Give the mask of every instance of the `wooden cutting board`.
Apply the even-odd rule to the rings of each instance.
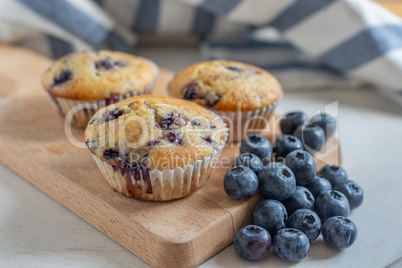
[[[214,170],[208,183],[201,189],[187,198],[169,202],[148,202],[131,199],[114,192],[106,183],[87,149],[74,146],[66,138],[63,119],[58,116],[56,108],[40,85],[40,76],[51,63],[49,59],[29,51],[0,45],[0,96],[0,161],[37,187],[151,265],[159,267],[192,267],[202,263],[232,243],[233,237],[238,229],[251,221],[251,215],[256,203],[263,198],[258,194],[247,201],[236,201],[229,198],[224,192],[222,182],[225,172],[232,165]],[[317,163],[319,167],[324,166],[322,162],[340,164],[341,157],[337,139],[330,138]],[[162,69],[154,94],[166,95],[165,88],[168,81],[172,76],[171,72]],[[222,156],[227,156],[232,161],[238,154],[238,144],[233,144],[222,151]],[[73,136],[82,141],[83,129],[73,129]],[[271,129],[276,129],[277,117],[271,120]]]

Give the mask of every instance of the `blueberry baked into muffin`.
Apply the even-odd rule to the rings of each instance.
[[[231,140],[240,140],[251,133],[243,133],[248,129],[260,129],[264,127],[264,121],[269,118],[282,94],[282,90],[280,85],[276,78],[268,72],[258,67],[243,63],[234,61],[222,60],[216,60],[197,63],[186,68],[179,72],[170,82],[168,86],[168,92],[171,96],[184,99],[195,102],[203,106],[228,119],[228,127],[230,130]]]
[[[85,140],[87,145],[108,183],[117,191],[127,196],[143,200],[164,201],[185,197],[201,187],[207,181],[212,170],[212,165],[222,150],[228,135],[225,125],[220,118],[197,104],[181,99],[145,95],[128,98],[120,102],[100,109],[89,122],[85,132]]]
[[[75,107],[73,111],[72,121],[73,125],[80,127],[85,127],[89,120],[98,109],[100,107],[114,103],[128,97],[144,94],[149,94],[158,76],[158,68],[154,63],[146,59],[125,53],[121,52],[104,50],[97,52],[89,51],[73,53],[66,55],[55,62],[45,73],[42,78],[42,84],[52,99],[57,105],[61,114],[65,116]]]

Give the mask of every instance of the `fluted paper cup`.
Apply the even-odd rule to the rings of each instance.
[[[215,118],[222,126],[222,130],[224,133],[224,139],[215,149],[209,157],[205,157],[183,167],[177,167],[173,169],[164,169],[161,171],[157,169],[151,170],[144,167],[139,167],[135,169],[129,169],[113,166],[94,155],[93,156],[104,177],[108,183],[113,189],[122,194],[133,198],[150,201],[167,201],[186,197],[200,188],[207,182],[210,177],[213,167],[225,145],[227,140],[228,134],[225,123],[216,115],[211,112]]]
[[[150,94],[159,76],[159,71],[157,65],[153,62],[147,59],[141,58],[150,64],[154,70],[155,74],[155,77],[152,82],[142,89],[135,91],[128,92],[121,96],[119,96],[115,99],[106,99],[98,100],[82,101],[67,99],[59,97],[54,96],[49,92],[50,97],[56,104],[58,108],[59,112],[62,117],[67,117],[68,114],[71,113],[71,125],[81,128],[85,128],[92,117],[99,109],[110,104],[115,103],[127,98],[140,95],[145,95]]]
[[[278,104],[278,100],[272,104],[266,107],[256,110],[243,112],[239,111],[219,111],[211,109],[215,114],[219,115],[226,124],[229,130],[229,142],[233,142],[240,141],[246,138],[247,136],[261,132],[266,126],[266,124],[273,113],[275,109]]]

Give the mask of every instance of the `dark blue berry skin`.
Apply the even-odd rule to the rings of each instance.
[[[320,127],[316,126],[306,125],[308,126],[300,126],[295,130],[294,135],[300,139],[304,145],[305,148],[309,148],[315,151],[317,151],[321,150],[325,143],[325,133]]]
[[[113,68],[114,64],[110,59],[104,59],[102,60],[98,63],[98,65],[99,67],[104,69],[107,70]]]
[[[224,67],[232,71],[237,72],[241,72],[245,70],[241,68],[236,66],[226,66]]]
[[[317,214],[313,211],[308,209],[299,209],[294,212],[289,218],[288,223],[288,227],[291,228],[297,229],[305,233],[308,238],[311,244],[319,235],[320,234],[322,225],[320,219]]]
[[[160,140],[152,140],[148,142],[147,145],[147,146],[152,147],[160,143]]]
[[[169,132],[166,134],[166,138],[169,142],[179,145],[183,145],[183,140],[180,134],[176,132]]]
[[[253,224],[260,226],[266,229],[272,237],[278,230],[285,228],[288,216],[286,209],[279,201],[268,199],[269,200],[264,200],[257,204],[253,214]]]
[[[114,68],[114,66],[121,67],[125,66],[125,63],[121,61],[114,62],[111,60],[106,58],[99,61],[95,64],[96,68],[101,69],[108,70]]]
[[[252,170],[258,175],[258,173],[262,170],[263,166],[260,159],[255,155],[251,153],[244,153],[239,156],[234,160],[232,165],[233,167],[240,166],[245,166],[251,169]]]
[[[263,163],[264,164],[268,162],[271,156],[272,152],[272,148],[271,144],[268,139],[265,138],[259,135],[251,135],[245,139],[241,142],[240,151],[241,154],[246,153],[252,153],[259,157]]]
[[[284,157],[289,153],[295,150],[302,149],[303,149],[303,145],[300,139],[294,136],[288,135],[287,134],[279,137],[277,139],[274,144],[275,151],[276,157]]]
[[[349,202],[350,208],[352,210],[358,207],[362,204],[364,196],[363,191],[363,190],[358,184],[353,181],[350,180],[345,182],[337,184],[334,186],[334,190],[336,190],[343,193],[347,198]]]
[[[112,149],[105,149],[103,153],[103,157],[108,161],[113,161],[114,159],[115,158],[120,156],[120,152],[118,150]]]
[[[332,190],[320,195],[317,199],[315,205],[316,211],[320,218],[323,223],[329,218],[335,216],[342,216],[347,217],[350,213],[350,208],[348,200],[346,196],[342,193],[338,191]]]
[[[162,119],[161,121],[161,125],[162,129],[167,130],[177,128],[179,128],[187,124],[187,122],[185,119],[183,114],[179,113],[172,113]]]
[[[272,199],[279,200],[283,200],[287,198],[292,195],[296,188],[296,181],[293,172],[286,166],[280,163],[276,162],[271,162],[264,167],[258,176],[259,182],[259,189],[261,194],[265,197]]]
[[[57,74],[54,79],[53,84],[52,86],[56,86],[64,83],[72,79],[73,75],[73,73],[69,70],[64,70],[66,71],[62,71]]]
[[[298,185],[306,185],[312,182],[316,173],[317,168],[314,159],[311,154],[305,151],[301,150],[295,150],[288,154],[285,158],[285,163],[293,172],[295,176]]]
[[[319,114],[314,116],[310,119],[310,123],[309,125],[313,126],[317,126],[323,129],[326,135],[326,138],[328,138],[334,135],[336,131],[337,126],[337,122],[335,118],[330,115],[323,113],[324,114]]]
[[[196,90],[194,88],[190,88],[186,90],[184,94],[183,98],[187,100],[194,100],[198,99],[198,95]]]
[[[332,185],[333,186],[334,186],[339,183],[345,182],[348,180],[348,176],[346,172],[342,167],[335,165],[326,165],[320,170],[318,174],[322,177],[326,178]]]
[[[279,230],[276,234],[274,238],[273,247],[278,256],[282,259],[288,261],[299,261],[305,258],[310,248],[310,244],[308,239],[306,235],[301,231],[296,229],[290,228]]]
[[[299,209],[308,209],[313,210],[314,208],[314,204],[315,200],[313,196],[310,191],[306,188],[302,186],[297,186],[293,194],[288,198],[282,201],[282,202],[286,208],[289,215],[290,215],[295,211]]]
[[[345,249],[351,246],[355,241],[357,237],[358,231],[357,226],[349,219],[345,217],[339,216],[335,216],[328,219],[323,225],[322,234],[325,242],[330,246],[334,248],[341,249]]]
[[[291,112],[284,115],[280,122],[280,126],[283,134],[288,134],[292,136],[297,127],[298,127],[304,124],[307,120],[307,116],[304,112],[298,111],[294,111],[296,112]]]
[[[250,169],[246,167],[242,166],[238,166],[230,169],[224,176],[224,189],[227,194],[232,198],[238,200],[244,200],[248,199],[255,194],[258,188],[258,179],[255,173]]]
[[[271,247],[271,237],[269,233],[263,228],[259,226],[255,225],[248,225],[241,228],[237,233],[235,237],[233,242],[235,251],[240,257],[249,261],[256,261],[265,258],[268,254]]]
[[[314,178],[313,182],[312,182],[305,187],[308,188],[315,198],[316,198],[321,194],[327,191],[328,191],[332,190],[332,186],[330,182],[326,179],[322,177],[316,175]]]
[[[184,99],[191,101],[193,101],[199,98],[198,91],[198,87],[199,87],[197,82],[191,82],[185,86],[185,90],[183,96]]]
[[[124,111],[117,109],[119,108],[115,108],[113,109],[108,111],[102,115],[102,116],[99,120],[99,125],[102,124],[106,123],[113,120],[117,119],[125,113]]]

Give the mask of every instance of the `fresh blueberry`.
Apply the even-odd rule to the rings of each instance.
[[[224,178],[224,189],[227,194],[232,198],[238,200],[244,200],[248,199],[255,194],[258,188],[258,178],[252,170],[244,166],[232,167],[225,175]]]
[[[297,186],[293,194],[288,198],[282,201],[282,202],[286,208],[289,215],[290,215],[295,211],[299,209],[308,209],[313,210],[314,208],[314,204],[315,200],[313,196],[310,191],[306,188],[302,186]]]
[[[286,166],[278,162],[272,162],[263,167],[262,171],[258,174],[259,184],[259,189],[261,194],[266,197],[272,199],[279,200],[283,200],[287,198],[292,195],[296,188],[296,181],[293,172]]]
[[[166,135],[167,140],[172,143],[180,145],[183,145],[183,140],[180,134],[175,132],[168,132]]]
[[[288,134],[292,136],[297,127],[298,127],[302,125],[306,122],[308,118],[306,114],[303,112],[299,111],[295,111],[295,112],[288,113],[284,115],[280,122],[280,126],[283,134]]]
[[[263,163],[264,164],[266,164],[269,160],[271,156],[272,152],[272,148],[271,144],[268,139],[265,138],[259,135],[252,134],[241,142],[240,151],[241,154],[246,153],[252,153],[259,157]]]
[[[305,233],[308,238],[311,244],[319,235],[320,234],[322,225],[320,219],[317,214],[313,211],[308,209],[299,209],[294,212],[289,218],[288,223],[288,227],[291,228],[297,229]]]
[[[326,179],[322,177],[316,175],[314,178],[313,182],[312,182],[305,187],[308,188],[315,198],[316,198],[321,194],[327,191],[328,191],[332,190],[332,186],[330,182]]]
[[[358,231],[357,226],[349,219],[345,217],[339,216],[335,216],[328,219],[323,225],[322,234],[325,242],[330,246],[339,249],[345,249],[351,246],[355,241],[357,237]]]
[[[260,171],[261,171],[263,167],[260,159],[255,155],[251,153],[244,153],[237,157],[233,162],[233,167],[240,166],[245,166],[249,168],[255,172],[257,176]]]
[[[320,176],[325,178],[334,186],[339,183],[345,182],[348,180],[348,176],[346,172],[342,167],[335,165],[327,165],[323,167],[318,173]]]
[[[342,216],[347,217],[350,213],[350,208],[349,203],[347,198],[344,194],[340,192],[335,190],[331,190],[323,193],[317,198],[315,205],[316,211],[323,223],[329,218],[335,216]]]
[[[192,101],[195,100],[199,98],[198,91],[198,83],[196,82],[191,82],[185,86],[185,88],[183,96],[184,99]]]
[[[240,257],[249,261],[256,261],[265,258],[268,254],[271,247],[271,237],[269,233],[263,228],[259,226],[255,225],[248,225],[241,228],[237,233],[235,237],[233,242],[235,251]]]
[[[278,256],[282,259],[288,261],[299,261],[305,258],[310,248],[310,244],[308,239],[306,235],[301,231],[296,229],[290,228],[279,230],[276,234],[274,238],[273,247]]]
[[[274,144],[275,151],[276,157],[284,157],[289,153],[295,150],[302,149],[303,149],[303,145],[299,138],[289,135],[285,134],[277,138],[277,139]]]
[[[62,84],[72,79],[73,75],[71,71],[69,70],[64,70],[66,71],[62,71],[57,74],[54,79],[52,87],[53,86],[58,86],[56,85]]]
[[[311,154],[303,150],[295,150],[288,154],[285,158],[285,163],[293,172],[295,176],[298,185],[306,185],[312,182],[316,173],[316,164]]]
[[[327,114],[324,113],[313,116],[310,120],[310,125],[315,126],[317,126],[323,129],[326,135],[326,138],[333,136],[336,131],[337,126],[337,122],[335,118]]]
[[[362,204],[364,196],[363,191],[363,190],[358,184],[353,181],[350,180],[348,181],[337,184],[334,186],[334,190],[336,190],[343,193],[347,198],[349,202],[350,208],[352,210],[358,207]]]
[[[295,130],[294,135],[295,136],[299,138],[303,143],[306,148],[310,148],[315,151],[317,151],[321,150],[325,143],[325,133],[320,127],[316,126],[306,125],[308,126],[300,126]]]
[[[253,224],[260,226],[266,229],[272,236],[279,230],[285,228],[288,215],[285,207],[279,201],[268,199],[269,200],[264,200],[257,204],[253,214]]]

